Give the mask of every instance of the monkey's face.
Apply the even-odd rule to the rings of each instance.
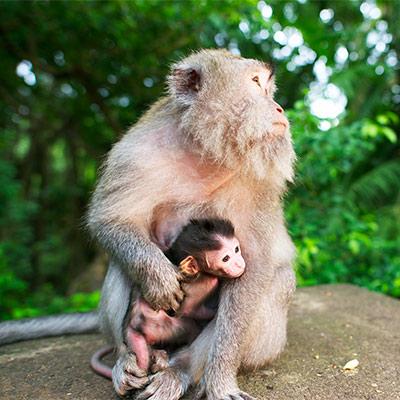
[[[205,266],[203,267],[204,271],[212,275],[222,278],[235,278],[241,276],[245,270],[245,262],[242,256],[239,241],[234,237],[230,238],[219,236],[219,240],[221,244],[221,248],[219,250],[205,251]]]
[[[282,107],[274,101],[273,97],[276,90],[274,72],[272,68],[267,65],[254,68],[244,73],[243,86],[247,87],[248,93],[248,97],[252,99],[255,105],[259,104],[259,105],[264,111],[263,116],[265,120],[266,134],[271,142],[283,136],[288,130],[289,126],[289,122],[285,115]]]
[[[291,180],[294,156],[289,129],[289,123],[282,109],[274,100],[275,85],[273,69],[269,65],[256,60],[240,58],[222,50],[204,50],[191,56],[176,65],[174,72],[170,79],[170,93],[182,107],[182,114],[180,126],[194,148],[203,156],[208,156],[209,159],[233,169],[244,169],[250,174],[254,174],[259,178],[264,178],[272,169],[286,179]]]

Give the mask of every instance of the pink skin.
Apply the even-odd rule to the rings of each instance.
[[[141,334],[135,331],[129,325],[127,332],[128,339],[130,346],[137,357],[138,363],[139,368],[146,371],[148,369],[149,361],[149,349],[145,337]]]
[[[139,321],[138,326],[133,326],[129,325],[127,331],[127,337],[130,349],[136,354],[139,367],[145,371],[149,368],[151,348],[149,346],[159,343],[173,343],[176,338],[185,337],[189,340],[194,339],[198,332],[193,320],[210,320],[216,315],[202,304],[206,297],[218,287],[218,278],[208,274],[201,274],[195,281],[189,284],[188,292],[180,308],[177,312],[176,316],[170,316],[163,310],[156,311],[151,308],[148,303],[141,298],[138,299],[131,320],[134,321]],[[138,327],[140,332],[137,331]]]
[[[193,323],[194,319],[211,320],[215,314],[201,303],[218,287],[218,278],[236,278],[242,275],[245,269],[245,262],[241,254],[239,242],[235,237],[229,238],[218,236],[221,246],[220,250],[205,251],[205,263],[200,267],[196,260],[191,256],[184,260],[186,273],[196,274],[200,273],[196,280],[188,284],[187,294],[176,316],[170,316],[164,310],[154,311],[142,298],[138,298],[132,321],[140,320],[139,326],[128,327],[128,340],[130,347],[137,357],[139,368],[148,371],[150,360],[149,345],[172,342],[174,339],[185,335],[194,338],[197,333]],[[140,329],[140,333],[133,328]]]
[[[112,346],[105,346],[96,351],[93,355],[91,359],[91,365],[92,369],[101,375],[107,377],[108,379],[112,379],[112,369],[109,367],[101,363],[100,361],[103,356],[111,352],[115,348]]]
[[[245,269],[245,262],[242,256],[238,240],[236,237],[230,238],[218,236],[218,240],[221,242],[222,246],[219,250],[207,251],[205,257],[207,266],[202,271],[221,278],[236,278],[242,275]]]

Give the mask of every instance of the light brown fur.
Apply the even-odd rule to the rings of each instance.
[[[134,286],[139,286],[147,302],[157,309],[177,308],[182,295],[176,274],[161,250],[166,243],[175,237],[190,218],[220,217],[232,221],[247,264],[246,272],[239,278],[223,284],[217,316],[188,348],[184,349],[173,358],[170,367],[160,373],[139,397],[153,400],[178,399],[190,384],[200,383],[199,395],[205,394],[209,400],[252,398],[237,388],[236,374],[239,367],[256,368],[276,358],[286,342],[286,317],[295,282],[291,264],[295,249],[286,231],[281,204],[287,181],[293,178],[292,164],[295,158],[287,122],[280,107],[273,101],[274,85],[271,69],[263,63],[234,56],[224,50],[206,50],[193,54],[175,65],[169,79],[169,95],[152,106],[111,151],[103,168],[102,175],[92,201],[88,221],[93,234],[111,254],[110,269],[103,288],[100,310],[104,327],[119,349],[120,359],[113,372],[114,384],[118,393],[124,394],[134,378],[124,370],[124,365],[133,361],[124,342],[123,321],[130,303],[125,293]],[[262,84],[256,86],[253,77],[258,75]]]

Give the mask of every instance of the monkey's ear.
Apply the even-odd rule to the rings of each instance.
[[[187,275],[195,275],[199,270],[198,264],[193,256],[188,256],[183,260],[181,261],[179,266],[181,272]]]
[[[190,105],[201,88],[201,77],[200,72],[195,69],[191,67],[176,67],[173,71],[169,79],[170,89],[171,94],[173,95],[180,101],[186,105]]]

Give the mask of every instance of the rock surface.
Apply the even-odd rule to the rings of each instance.
[[[288,346],[280,359],[271,366],[239,376],[239,384],[242,389],[258,399],[281,400],[298,399],[323,400],[400,399],[400,301],[350,285],[329,285],[298,289],[289,317]],[[35,340],[0,347],[0,399],[32,399],[39,400],[83,399],[87,400],[118,399],[112,388],[111,382],[97,375],[90,369],[89,362],[91,354],[105,343],[100,335],[80,335],[75,336]],[[359,366],[352,370],[343,370],[344,364],[354,359],[359,360]]]

